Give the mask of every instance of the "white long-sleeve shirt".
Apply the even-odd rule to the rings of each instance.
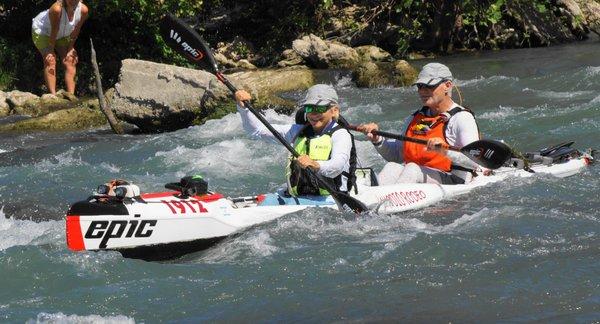
[[[332,134],[332,150],[329,161],[318,161],[320,167],[317,173],[325,177],[331,178],[335,178],[343,172],[349,172],[350,165],[349,161],[352,147],[352,140],[349,131],[337,131]],[[247,134],[254,138],[270,141],[278,142],[275,136],[247,109],[238,105],[237,110],[240,114],[243,126]],[[272,124],[273,128],[289,143],[293,146],[295,139],[304,127],[304,125],[298,124],[292,124],[284,125]],[[330,130],[337,126],[337,122],[333,121],[325,127],[321,134],[325,134]],[[347,181],[346,177],[342,177],[342,183],[340,190],[346,191],[347,186]]]
[[[460,148],[480,139],[476,122],[474,116],[470,113],[466,111],[460,111],[449,119],[445,132],[446,139],[449,145]],[[374,144],[379,154],[387,161],[401,163],[403,162],[403,147],[404,141],[393,139],[381,138],[383,139]],[[448,151],[447,156],[451,159],[454,164],[469,168],[477,168],[480,167],[463,154],[459,152],[452,151]],[[414,116],[411,115],[405,119],[402,128],[405,133]],[[467,177],[467,172],[456,170],[451,172],[464,179]],[[449,108],[452,109],[460,106],[455,103]],[[424,145],[422,149],[427,149]],[[431,113],[428,109],[427,113]]]

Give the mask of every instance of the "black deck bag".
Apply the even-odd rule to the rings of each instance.
[[[204,195],[208,193],[208,184],[202,177],[198,176],[187,176],[180,179],[180,183],[169,183],[165,185],[166,188],[178,191],[185,196],[199,196]]]

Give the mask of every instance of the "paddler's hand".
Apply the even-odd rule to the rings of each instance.
[[[252,98],[250,94],[247,91],[243,90],[239,90],[235,92],[234,96],[237,103],[240,107],[245,107],[244,102],[245,101],[250,101]]]
[[[448,149],[448,145],[444,143],[443,139],[439,138],[440,137],[436,137],[428,140],[427,145],[427,150],[437,152],[445,155]]]
[[[363,132],[368,138],[371,142],[376,143],[380,142],[381,141],[381,137],[370,132],[375,131],[380,129],[376,123],[368,123],[366,124],[362,124],[357,126],[357,130]]]
[[[304,169],[308,167],[316,171],[319,170],[320,166],[317,162],[313,160],[307,155],[300,155],[297,159],[298,164]]]

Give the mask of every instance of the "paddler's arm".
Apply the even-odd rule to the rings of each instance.
[[[388,162],[392,162],[403,163],[403,150],[404,142],[394,139],[389,139],[379,136],[367,135],[369,140],[370,140],[379,154]],[[365,133],[368,133],[372,130],[378,130],[379,128],[377,124],[373,123],[359,125],[359,129]],[[401,129],[406,130],[412,118],[412,114],[404,120],[403,125]]]
[[[246,108],[244,106],[243,101],[251,101],[251,96],[246,90],[238,90],[234,95],[237,105],[237,110],[241,117],[243,127],[247,134],[254,138],[276,142],[277,140],[273,134]],[[297,124],[285,125],[271,124],[275,130],[289,142],[291,143],[293,139],[298,133],[302,129],[303,125],[295,125]]]

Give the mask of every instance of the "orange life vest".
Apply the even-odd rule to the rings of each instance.
[[[456,107],[444,113],[433,117],[429,117],[425,115],[426,107],[424,107],[413,114],[413,118],[406,131],[405,136],[410,137],[427,140],[436,137],[442,138],[444,143],[448,145],[445,133],[448,122],[452,116],[459,112],[464,110],[470,112],[467,108]],[[446,155],[431,151],[427,151],[425,145],[409,142],[404,142],[403,154],[405,163],[413,162],[419,165],[426,166],[447,172],[452,171],[452,161]]]

